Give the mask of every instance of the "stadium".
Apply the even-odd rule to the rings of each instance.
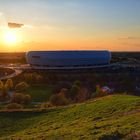
[[[26,58],[27,62],[32,68],[39,69],[77,69],[88,68],[101,67],[105,67],[109,65],[111,60],[111,54],[110,52],[105,50],[106,51],[30,51],[26,53]]]

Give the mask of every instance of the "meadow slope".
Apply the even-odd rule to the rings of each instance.
[[[16,139],[39,139],[60,140],[64,139],[68,140],[75,139],[94,139],[99,139],[103,140],[108,139],[128,139],[134,137],[140,137],[140,97],[124,95],[115,95],[113,96],[108,96],[88,101],[84,103],[79,104],[71,105],[67,107],[61,107],[53,109],[46,110],[46,112],[42,113],[29,112],[29,113],[22,112],[16,113],[0,113],[0,139],[11,139],[9,138]]]

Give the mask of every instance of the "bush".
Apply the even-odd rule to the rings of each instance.
[[[53,105],[52,104],[48,102],[49,103],[43,103],[39,105],[39,108],[43,109],[46,108],[53,107]]]
[[[30,86],[25,82],[20,82],[22,83],[17,84],[15,88],[16,91],[23,91],[28,90],[26,89]]]
[[[15,93],[12,95],[11,102],[14,103],[23,104],[24,102],[24,95],[21,93]]]
[[[103,90],[100,86],[101,85],[96,85],[96,91],[92,93],[91,97],[93,98],[100,97],[107,95],[108,95],[108,92],[104,91]]]
[[[25,96],[24,94],[24,104],[28,104],[31,103],[31,99],[32,100],[30,95],[26,94]]]
[[[97,92],[93,92],[91,95],[91,98],[95,98],[99,95],[98,94]]]
[[[51,104],[55,106],[59,106],[68,105],[69,103],[68,99],[67,99],[63,93],[58,93],[60,94],[52,95],[50,99]]]
[[[11,103],[7,105],[4,107],[7,109],[22,109],[24,107],[22,105],[15,103]]]
[[[87,88],[80,88],[80,89],[76,97],[75,101],[78,102],[83,102],[88,99],[89,95],[89,92]]]
[[[11,99],[12,104],[13,103],[24,104],[29,104],[31,101],[31,96],[27,94],[25,95],[21,93],[14,93]]]

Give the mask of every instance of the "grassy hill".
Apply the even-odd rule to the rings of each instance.
[[[89,101],[85,103],[73,105],[66,107],[61,107],[53,109],[46,110],[46,113],[39,113],[31,112],[27,113],[23,112],[15,113],[0,113],[0,139],[9,139],[11,138],[16,139],[20,138],[23,139],[41,139],[60,140],[64,139],[68,140],[75,139],[100,139],[104,140],[113,139],[111,140],[120,139],[127,139],[133,137],[140,137],[140,97],[123,95],[117,95],[113,96],[109,96]]]

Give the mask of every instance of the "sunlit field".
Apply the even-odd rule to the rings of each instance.
[[[60,108],[49,109],[44,112],[30,112],[8,113],[0,113],[0,121],[1,119],[0,127],[4,129],[2,129],[0,134],[1,138],[16,139],[22,138],[23,139],[57,139],[55,138],[64,139],[93,139],[91,138],[98,139],[126,139],[139,138],[140,132],[139,134],[140,126],[140,114],[139,110],[140,104],[140,98],[133,96],[117,95],[115,96],[110,96],[98,99],[89,101],[82,104],[73,105],[65,108],[62,107]]]

